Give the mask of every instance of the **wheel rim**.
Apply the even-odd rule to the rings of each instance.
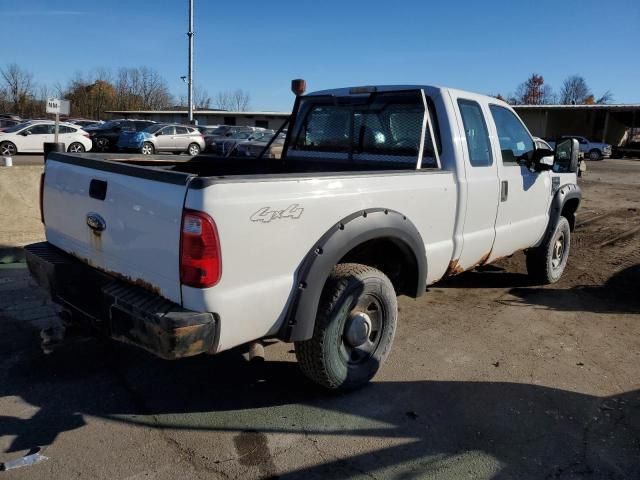
[[[189,148],[189,154],[192,155],[196,155],[198,154],[200,150],[198,146],[195,145],[191,145]]]
[[[597,160],[599,158],[599,154],[596,152],[591,152],[590,155],[590,159],[593,160]]]
[[[375,295],[367,294],[361,297],[355,307],[350,313],[345,323],[342,337],[340,341],[340,352],[343,359],[348,365],[358,365],[364,363],[374,354],[380,343],[384,326],[386,312],[381,301]]]
[[[15,154],[16,153],[16,149],[14,145],[10,143],[6,143],[1,145],[0,153],[4,156],[11,156]]]
[[[142,149],[142,153],[148,155],[152,154],[152,146],[148,144],[144,144]]]
[[[551,263],[554,270],[559,269],[562,264],[566,247],[566,238],[563,232],[558,237],[554,243],[553,248]]]
[[[108,143],[108,141],[107,140],[103,138],[99,138],[97,141],[97,145],[100,149],[104,149],[107,147]]]
[[[75,143],[69,147],[69,151],[72,153],[82,153],[84,150],[83,146],[81,144]]]

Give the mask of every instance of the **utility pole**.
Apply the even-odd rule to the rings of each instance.
[[[188,109],[189,124],[193,124],[193,38],[194,34],[193,29],[193,14],[194,4],[193,0],[189,0],[189,25],[188,38],[189,42],[188,55]]]

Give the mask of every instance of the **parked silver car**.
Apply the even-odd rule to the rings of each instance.
[[[197,128],[193,127],[176,124],[154,124],[138,132],[122,132],[118,141],[118,148],[124,150],[136,150],[143,154],[149,155],[159,152],[167,152],[180,153],[185,152],[191,155],[198,155],[205,147],[205,141],[203,135]]]

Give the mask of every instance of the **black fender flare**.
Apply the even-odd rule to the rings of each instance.
[[[312,337],[320,297],[328,276],[335,265],[352,249],[365,242],[379,238],[386,238],[398,243],[406,252],[413,255],[417,269],[417,281],[408,293],[416,298],[426,291],[427,266],[425,246],[418,229],[405,215],[393,210],[381,208],[374,208],[356,212],[344,218],[333,226],[318,240],[307,254],[296,271],[294,288],[285,319],[278,335],[280,339],[288,342],[306,340]]]
[[[549,212],[549,221],[541,243],[543,243],[553,232],[561,215],[565,205],[569,200],[576,199],[578,200],[578,207],[582,197],[582,193],[580,187],[576,184],[565,184],[555,188],[555,193],[551,202]],[[570,218],[571,230],[575,227]]]

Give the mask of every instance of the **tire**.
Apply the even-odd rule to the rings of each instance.
[[[84,145],[78,142],[74,142],[69,145],[69,146],[67,151],[71,153],[84,153],[85,149]]]
[[[589,152],[589,159],[593,161],[601,160],[602,159],[602,155],[599,149],[594,149]]]
[[[194,143],[193,143],[188,146],[187,153],[192,156],[194,156],[200,154],[201,150],[201,149],[198,144]]]
[[[155,153],[155,149],[152,143],[148,142],[144,142],[143,145],[140,150],[141,154],[146,155],[152,155]]]
[[[95,140],[96,145],[96,149],[99,151],[104,152],[108,150],[110,145],[109,139],[105,137],[100,137]]]
[[[6,141],[1,143],[0,144],[0,156],[8,156],[10,157],[16,154],[17,154],[17,147],[12,142]]]
[[[295,343],[295,353],[303,373],[314,382],[329,390],[351,390],[365,385],[376,373],[387,357],[392,345],[397,323],[397,300],[395,291],[389,279],[377,269],[360,264],[347,263],[336,265],[324,286],[319,303],[312,339]]]
[[[570,226],[568,220],[561,216],[552,234],[538,247],[531,249],[526,252],[526,262],[528,274],[537,282],[543,284],[551,284],[557,282],[561,277],[565,269],[570,251],[571,237]]]

